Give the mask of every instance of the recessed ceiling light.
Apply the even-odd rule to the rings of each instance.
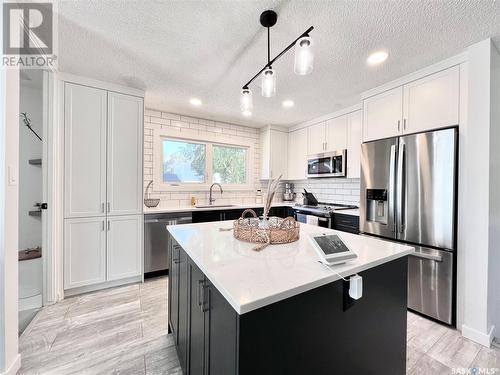
[[[243,111],[242,114],[243,116],[248,117],[252,115],[252,112],[250,111]]]
[[[202,101],[200,99],[196,98],[191,98],[189,101],[191,105],[196,106],[200,106],[202,105]]]
[[[282,102],[282,106],[285,108],[290,108],[294,106],[294,101],[292,100],[285,100]]]
[[[379,64],[385,61],[388,57],[388,53],[384,51],[378,51],[373,53],[368,57],[367,62],[368,64],[373,65]]]

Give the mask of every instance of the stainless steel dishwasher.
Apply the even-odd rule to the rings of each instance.
[[[182,213],[145,214],[144,225],[144,270],[145,276],[153,276],[167,273],[169,261],[168,256],[168,233],[166,229],[166,225],[172,225],[183,224],[192,222],[192,216],[191,212],[180,212]]]

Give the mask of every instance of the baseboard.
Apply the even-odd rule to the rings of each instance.
[[[495,327],[493,325],[490,329],[489,333],[487,334],[484,333],[469,327],[465,325],[462,325],[462,336],[473,341],[482,345],[489,348],[491,345],[494,338],[493,332]]]
[[[88,286],[78,287],[72,289],[68,289],[64,291],[64,298],[76,295],[81,294],[87,293],[104,289],[110,288],[127,285],[132,283],[143,282],[142,275],[123,279],[106,282],[97,284],[93,284]]]
[[[42,307],[42,296],[41,294],[37,294],[37,295],[29,297],[19,298],[19,311],[29,310],[31,309],[38,308]]]
[[[0,374],[1,375],[15,375],[19,370],[21,366],[21,355],[19,354],[17,354],[16,358],[10,366],[10,367],[6,369],[6,371]]]

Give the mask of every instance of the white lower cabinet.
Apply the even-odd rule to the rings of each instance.
[[[142,275],[142,261],[143,215],[126,215],[124,216],[105,216],[89,218],[64,219],[64,286],[65,290],[93,285]]]
[[[131,215],[129,216],[118,216],[108,217],[107,222],[107,280],[109,281],[141,275],[142,265],[141,248],[142,250],[142,226],[143,224],[142,215]]]
[[[64,289],[70,289],[105,282],[106,280],[106,217],[95,217],[89,218],[64,219]]]

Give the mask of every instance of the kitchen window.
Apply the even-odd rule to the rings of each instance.
[[[198,139],[194,140],[164,136],[160,136],[156,144],[154,162],[154,179],[156,186],[163,190],[169,191],[176,190],[205,190],[214,182],[222,184],[225,190],[242,190],[253,189],[250,185],[251,178],[251,157],[252,151],[250,145],[232,144]]]

